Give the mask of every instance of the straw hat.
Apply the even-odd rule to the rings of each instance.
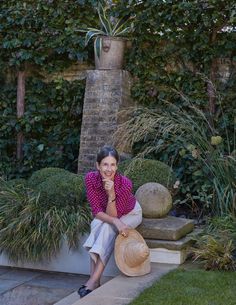
[[[141,235],[134,229],[130,229],[129,232],[128,237],[125,237],[120,234],[116,237],[114,253],[116,263],[120,271],[129,276],[140,276],[146,274],[150,272],[150,252],[148,247],[145,241]]]

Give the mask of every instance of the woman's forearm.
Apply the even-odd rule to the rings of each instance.
[[[117,217],[117,215],[116,202],[114,201],[110,202],[108,202],[106,209],[106,214],[107,214],[112,217]]]
[[[100,212],[96,214],[95,218],[96,218],[104,222],[106,222],[110,224],[114,224],[114,220],[117,219],[117,215],[116,217],[108,215],[108,214],[104,212]]]
[[[113,225],[117,228],[118,232],[125,232],[128,228],[128,226],[122,222],[119,218],[115,217],[113,217],[103,212],[98,212],[100,213],[96,214],[96,218],[104,222],[106,222]]]

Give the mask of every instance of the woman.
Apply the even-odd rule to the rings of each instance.
[[[113,251],[116,237],[120,232],[124,237],[128,236],[128,229],[137,227],[142,222],[142,209],[132,193],[132,182],[126,177],[121,175],[117,171],[119,156],[116,150],[110,146],[105,146],[97,153],[97,160],[96,164],[97,168],[97,172],[90,172],[85,176],[85,181],[87,196],[94,218],[91,224],[91,233],[83,246],[89,251],[91,267],[90,276],[86,284],[81,286],[78,291],[79,295],[83,297],[95,289],[100,286],[100,280],[105,267]]]

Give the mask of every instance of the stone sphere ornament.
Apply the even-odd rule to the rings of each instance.
[[[150,183],[146,183],[139,187],[135,194],[135,196],[137,200],[140,204],[143,210],[143,217],[148,218],[161,218],[166,216],[172,207],[172,197],[168,189],[162,185],[158,183],[152,182],[148,182]]]

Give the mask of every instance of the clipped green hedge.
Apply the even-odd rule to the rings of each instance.
[[[64,169],[56,167],[49,167],[45,168],[35,171],[29,179],[28,182],[29,187],[34,188],[36,187],[37,188],[40,184],[44,182],[49,178],[56,175],[69,175],[70,173],[70,172]]]
[[[46,205],[53,206],[51,205],[61,206],[67,206],[65,205],[74,206],[84,203],[86,198],[85,193],[85,189],[84,185],[83,176],[67,172],[69,174],[61,173],[57,174],[47,178],[44,182],[40,183],[35,189],[40,193],[40,201],[42,205]]]
[[[150,182],[155,182],[159,183],[163,185],[169,189],[172,189],[174,183],[176,179],[174,173],[170,167],[164,163],[160,161],[148,159],[143,159],[140,158],[136,159],[132,159],[123,161],[119,165],[119,171],[126,176],[132,180],[133,184],[133,191],[136,192],[139,187],[144,184]]]

